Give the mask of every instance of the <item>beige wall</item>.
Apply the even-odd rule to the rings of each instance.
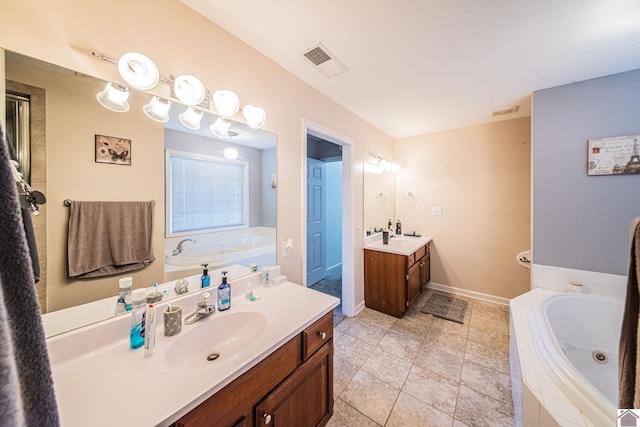
[[[355,226],[362,224],[362,162],[371,154],[389,158],[393,148],[393,140],[292,75],[259,53],[182,4],[174,0],[111,1],[89,2],[82,0],[65,0],[54,2],[43,2],[39,0],[22,0],[18,2],[1,2],[0,8],[3,24],[0,28],[0,47],[15,51],[108,80],[120,81],[115,66],[90,57],[86,52],[94,50],[116,58],[129,51],[139,51],[153,59],[163,75],[188,73],[198,76],[209,89],[227,88],[235,91],[243,102],[262,106],[268,114],[265,129],[278,134],[278,209],[277,228],[278,242],[292,236],[294,242],[291,257],[283,258],[278,253],[278,262],[291,280],[302,282],[303,202],[303,150],[302,119],[306,118],[354,140],[354,192],[353,197]],[[81,129],[86,135],[81,139],[60,141],[67,149],[65,157],[59,150],[56,156],[48,149],[48,162],[57,164],[59,174],[50,169],[47,192],[50,206],[60,211],[58,216],[52,213],[48,220],[48,233],[63,226],[63,210],[57,208],[65,198],[78,199],[92,198],[91,186],[80,184],[98,170],[89,151],[93,149],[90,142],[95,129]],[[156,162],[154,169],[137,174],[149,178],[145,183],[135,183],[148,198],[156,198],[156,218],[161,218],[164,210],[163,199],[158,192],[163,184],[162,161],[162,144],[148,147],[148,162]],[[354,228],[355,290],[355,304],[363,300],[361,239]],[[152,137],[140,128],[134,136],[133,161],[140,158],[139,141]],[[58,123],[49,115],[49,123],[59,128],[82,128],[80,123]],[[168,86],[161,84],[153,92],[168,96]],[[59,242],[50,246],[49,252],[64,251],[63,245]],[[65,174],[65,168],[74,163],[79,167]],[[117,173],[128,173],[135,170],[121,167]],[[56,279],[49,274],[50,284]],[[148,183],[151,191],[143,191]],[[163,252],[156,249],[157,258]]]
[[[529,271],[516,264],[516,254],[530,248],[530,163],[531,155],[530,118],[522,118],[398,140],[395,147],[395,159],[404,169],[397,174],[396,199],[396,213],[403,221],[403,232],[416,231],[433,237],[431,261],[432,282],[509,299],[529,290]],[[404,204],[402,195],[411,191],[417,200],[413,206]],[[442,216],[431,216],[431,207],[442,207]]]

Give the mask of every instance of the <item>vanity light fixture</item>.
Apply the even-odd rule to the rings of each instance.
[[[237,113],[240,105],[238,96],[234,92],[230,90],[219,90],[214,92],[212,99],[216,110],[223,117],[227,118],[231,117]]]
[[[239,154],[237,149],[230,147],[228,147],[224,149],[224,155],[225,159],[230,160],[237,160]]]
[[[171,104],[171,101],[161,98],[157,96],[154,96],[149,103],[144,106],[143,110],[146,115],[153,120],[160,122],[167,122],[169,119],[169,112]]]
[[[364,163],[364,171],[367,172],[379,174],[390,171],[395,173],[400,171],[402,168],[398,164],[394,162],[390,162],[379,157],[376,157],[373,161],[369,161]]]
[[[214,123],[210,127],[210,131],[215,135],[222,138],[225,138],[229,136],[229,130],[231,123],[227,121],[225,121],[222,117],[218,117]]]
[[[261,128],[264,124],[266,120],[266,113],[262,108],[251,105],[247,105],[243,107],[242,112],[249,127],[256,129]]]
[[[230,124],[223,119],[233,117],[240,109],[240,102],[237,95],[232,90],[218,90],[211,96],[200,80],[191,75],[172,76],[168,79],[161,76],[156,66],[149,58],[142,54],[134,52],[126,53],[118,60],[109,57],[94,51],[88,53],[99,59],[116,65],[123,80],[132,87],[143,90],[147,90],[156,86],[159,81],[172,86],[171,98],[175,97],[182,103],[190,107],[199,106],[200,110],[186,111],[179,116],[181,122],[191,129],[199,129],[199,123],[203,110],[209,111],[211,101],[220,118],[209,128],[216,136],[227,138]],[[125,112],[129,110],[128,99],[128,88],[119,84],[111,83],[98,95],[98,101],[108,109],[118,112]],[[171,101],[155,97],[142,108],[145,114],[154,120],[166,123],[168,115],[164,110],[170,107]],[[242,112],[248,126],[254,129],[260,129],[266,121],[266,113],[262,108],[251,105],[244,105]],[[198,111],[200,118],[195,118]]]
[[[184,111],[184,112],[179,115],[179,121],[186,127],[193,130],[198,130],[200,127],[200,123],[203,115],[202,111],[191,106]]]
[[[98,93],[96,97],[99,103],[109,110],[116,112],[127,112],[129,109],[128,96],[129,98],[129,89],[126,87],[108,82],[105,89]]]
[[[189,75],[182,75],[177,77],[174,82],[174,91],[177,98],[183,103],[190,106],[198,105],[204,100],[206,93],[204,86],[200,80],[193,76]]]
[[[159,73],[155,64],[147,57],[139,53],[131,52],[123,55],[118,62],[118,69],[121,76],[128,84],[138,89],[147,90],[156,86],[159,80]]]

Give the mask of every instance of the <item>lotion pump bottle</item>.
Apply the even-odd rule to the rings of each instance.
[[[210,286],[210,275],[209,277],[207,266],[208,268],[208,264],[201,264],[204,268],[203,270],[203,274],[201,278],[201,288],[205,288]]]
[[[229,309],[231,305],[231,290],[230,286],[227,282],[226,271],[222,271],[222,282],[218,288],[218,311],[224,311]]]

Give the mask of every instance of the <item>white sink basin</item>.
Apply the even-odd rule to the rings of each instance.
[[[190,325],[184,325],[182,332],[168,348],[165,354],[165,361],[172,367],[182,369],[195,369],[210,366],[218,361],[234,359],[240,357],[242,352],[255,341],[258,336],[262,334],[269,322],[266,316],[260,313],[251,311],[243,311],[222,315],[218,313]]]

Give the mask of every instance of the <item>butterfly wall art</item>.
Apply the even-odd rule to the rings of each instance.
[[[95,135],[95,162],[122,165],[131,165],[131,140],[115,137],[100,135]]]

